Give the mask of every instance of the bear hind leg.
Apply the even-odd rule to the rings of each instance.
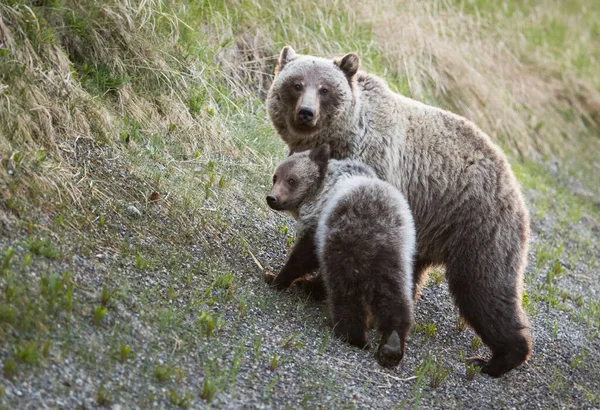
[[[353,292],[349,294],[336,291],[338,292],[329,292],[330,303],[330,307],[333,318],[334,332],[336,336],[354,346],[364,349],[370,349],[371,347],[367,340],[366,323],[366,314],[361,302],[361,295],[357,292]]]
[[[403,300],[399,292],[393,295],[380,295],[374,307],[378,328],[382,335],[377,352],[377,359],[380,364],[385,367],[393,367],[398,365],[404,356],[406,341],[414,321],[413,316],[412,300]]]
[[[506,280],[485,280],[487,272],[477,276],[477,264],[466,265],[463,261],[458,272],[453,265],[447,265],[447,276],[451,290],[461,315],[470,325],[492,351],[492,358],[488,361],[478,357],[474,357],[469,360],[471,364],[481,366],[481,371],[492,377],[498,377],[518,366],[527,360],[531,351],[531,335],[528,321],[520,305],[516,284]],[[467,278],[460,275],[464,272],[475,273]],[[482,278],[479,284],[476,278]]]

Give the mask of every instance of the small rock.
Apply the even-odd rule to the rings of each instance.
[[[132,205],[131,205],[127,207],[127,212],[130,216],[135,217],[141,217],[142,215],[141,211],[139,209]]]

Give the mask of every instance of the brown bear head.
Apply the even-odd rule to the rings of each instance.
[[[303,203],[314,196],[319,189],[325,176],[330,155],[330,148],[328,144],[324,144],[311,151],[304,151],[290,155],[286,160],[279,164],[273,176],[273,185],[266,199],[269,206],[273,209],[279,211],[287,211],[297,216],[299,209]]]
[[[290,148],[297,148],[301,146],[312,147],[311,138],[320,131],[335,127],[336,121],[345,121],[348,111],[352,109],[354,102],[354,79],[359,69],[360,63],[359,57],[353,53],[347,54],[341,58],[333,60],[298,54],[290,47],[286,45],[280,53],[275,78],[269,91],[267,102],[269,116],[276,129]]]

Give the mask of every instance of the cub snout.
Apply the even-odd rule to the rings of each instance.
[[[275,195],[271,195],[271,194],[267,196],[266,199],[268,206],[272,208],[272,209],[276,209],[276,207],[278,203],[277,197]]]

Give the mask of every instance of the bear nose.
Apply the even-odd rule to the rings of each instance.
[[[301,106],[298,112],[298,118],[303,122],[310,122],[313,120],[314,116],[314,109],[310,107],[306,106]]]
[[[277,202],[277,198],[273,195],[268,195],[266,198],[266,200],[269,206],[273,206]]]

